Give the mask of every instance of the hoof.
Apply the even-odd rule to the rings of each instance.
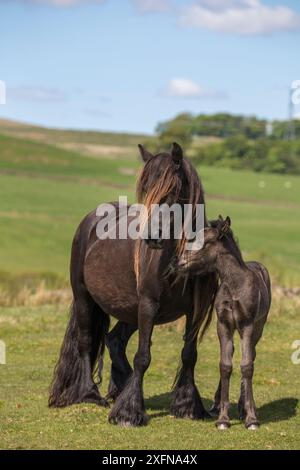
[[[148,416],[143,412],[138,412],[130,416],[125,412],[119,411],[118,413],[114,413],[112,409],[112,411],[109,417],[109,422],[112,424],[118,425],[122,427],[138,427],[147,425],[149,420]]]
[[[210,414],[206,411],[202,403],[201,398],[197,389],[194,384],[188,384],[177,388],[174,391],[173,400],[171,406],[171,413],[174,417],[179,418],[187,418],[195,420],[203,419],[207,418],[211,418]]]
[[[223,430],[228,430],[230,426],[229,424],[221,423],[219,424],[217,424],[217,425],[218,430],[225,431]]]
[[[259,429],[259,425],[257,424],[252,424],[248,426],[247,425],[247,429],[253,431],[255,431]]]
[[[92,390],[91,390],[84,395],[79,401],[79,403],[90,403],[95,404],[99,406],[105,407],[109,407],[109,402],[104,398],[100,396],[98,389],[95,384]]]
[[[107,399],[105,398],[101,398],[99,404],[98,402],[99,406],[104,406],[102,407],[109,408],[110,406],[110,405]]]

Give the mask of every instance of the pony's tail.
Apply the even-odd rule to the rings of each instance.
[[[201,342],[212,321],[215,300],[218,288],[218,278],[216,273],[209,273],[203,277],[197,277],[195,281],[194,290],[194,309],[193,316],[194,334],[197,335],[199,334],[199,342]]]
[[[59,358],[54,371],[54,375],[50,390],[50,394],[48,403],[50,407],[64,407],[75,403],[86,402],[90,402],[100,404],[102,400],[97,387],[92,378],[96,374],[99,364],[101,368],[102,359],[105,347],[105,336],[109,329],[109,316],[104,313],[95,303],[90,312],[92,324],[90,342],[91,346],[88,361],[80,355],[78,345],[79,331],[76,310],[76,305],[73,301],[70,311],[70,318],[61,348]]]
[[[215,300],[218,289],[218,276],[214,273],[210,273],[203,277],[195,279],[194,288],[194,301],[193,318],[192,329],[189,336],[192,340],[199,335],[199,342],[201,342],[212,321]],[[173,391],[178,385],[183,375],[183,363],[180,361],[172,387]]]

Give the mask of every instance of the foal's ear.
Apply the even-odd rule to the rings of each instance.
[[[183,157],[183,151],[180,145],[175,142],[172,144],[171,153],[172,157],[174,162],[179,165],[181,164]]]
[[[231,220],[229,216],[227,216],[225,220],[225,221],[228,225],[230,228],[231,224]]]
[[[219,225],[218,230],[218,239],[222,239],[229,231],[230,229],[231,221],[230,217],[227,216],[225,220],[220,216],[219,217],[219,218],[221,222]]]
[[[144,146],[140,144],[138,144],[139,151],[143,161],[146,162],[153,157],[153,154],[152,154],[146,150]]]

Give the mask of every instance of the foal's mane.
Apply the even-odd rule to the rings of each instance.
[[[222,235],[221,241],[224,247],[230,254],[234,256],[241,266],[244,267],[245,265],[239,245],[238,241],[234,236],[233,231],[229,228],[223,236]],[[217,228],[220,223],[222,223],[220,220],[210,221],[210,225]]]

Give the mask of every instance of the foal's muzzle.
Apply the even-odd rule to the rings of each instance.
[[[146,239],[145,241],[149,248],[154,249],[162,249],[163,247],[163,240],[160,238],[156,239]]]

